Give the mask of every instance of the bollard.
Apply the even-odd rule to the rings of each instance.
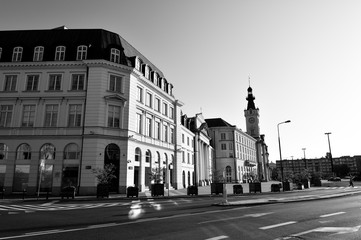
[[[22,198],[24,201],[25,197],[25,194],[26,190],[24,188],[23,190],[23,194]]]

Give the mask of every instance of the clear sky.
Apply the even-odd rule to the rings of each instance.
[[[256,105],[260,110],[260,126],[269,148],[270,160],[274,162],[279,159],[277,124],[290,119],[291,123],[280,125],[281,142],[283,159],[302,158],[304,147],[307,158],[324,156],[328,150],[328,142],[325,132],[330,132],[331,149],[334,157],[349,155],[361,155],[361,30],[361,0],[223,0],[101,0],[12,0],[2,2],[0,10],[0,30],[39,29],[49,29],[64,25],[71,29],[86,28],[102,28],[119,34],[136,48],[163,72],[168,81],[173,84],[175,97],[185,103],[182,111],[190,117],[197,113],[202,112],[205,118],[221,118],[245,131],[244,109],[247,105],[246,99],[250,76]]]

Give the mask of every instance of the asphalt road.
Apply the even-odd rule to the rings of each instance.
[[[0,239],[91,239],[201,239],[205,240],[232,239],[336,239],[361,239],[360,220],[361,195],[351,195],[351,196],[313,201],[308,201],[288,203],[280,203],[252,206],[212,206],[212,203],[218,202],[223,198],[211,197],[146,200],[130,202],[126,201],[73,202],[65,203],[52,202],[39,204],[33,203],[12,204],[1,208],[9,211],[0,211]],[[293,192],[288,196],[294,196]]]

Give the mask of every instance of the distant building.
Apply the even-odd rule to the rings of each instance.
[[[256,144],[257,140],[240,129],[220,118],[206,119],[205,120],[210,131],[211,143],[215,151],[214,177],[224,176],[227,183],[247,182],[249,180],[253,180],[257,179],[257,157]]]
[[[321,157],[323,158],[311,159],[298,159],[290,160],[288,159],[282,160],[282,163],[284,176],[289,176],[290,174],[294,174],[299,173],[306,169],[311,173],[316,173],[325,178],[333,175],[332,170],[331,164],[331,160],[328,158]],[[334,167],[338,165],[342,165],[344,164],[348,166],[350,170],[350,175],[357,176],[361,174],[361,155],[356,155],[352,157],[350,156],[344,156],[332,159]],[[278,159],[276,162],[276,166],[280,177],[281,173],[281,163]]]

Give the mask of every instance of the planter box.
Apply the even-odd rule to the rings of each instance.
[[[195,186],[191,185],[193,186],[188,186],[187,191],[187,195],[198,195],[198,188],[199,187]]]
[[[257,193],[255,192],[260,192],[261,194],[261,183],[259,182],[255,182],[253,183],[249,183],[249,190],[250,194],[252,192]]]
[[[97,186],[97,198],[102,197],[102,198],[105,197],[109,198],[109,192],[110,188],[109,185],[106,185],[100,184],[98,185]]]
[[[280,192],[280,187],[281,189],[280,185],[281,184],[271,184],[271,192]]]
[[[137,187],[128,187],[127,190],[127,196],[129,199],[130,195],[132,197],[138,197],[139,195],[139,188]]]
[[[283,185],[283,191],[291,191],[291,186],[290,188],[291,183],[287,181],[286,181],[282,183]]]
[[[219,195],[220,193],[223,194],[223,183],[211,183],[211,194],[214,194]]]
[[[63,200],[65,196],[68,200],[69,198],[69,197],[73,199],[75,198],[75,196],[76,188],[74,186],[70,186],[62,188],[60,195]]]
[[[242,194],[243,193],[243,189],[242,185],[233,185],[233,194]]]
[[[164,184],[152,184],[151,187],[151,195],[154,196],[164,196]]]

